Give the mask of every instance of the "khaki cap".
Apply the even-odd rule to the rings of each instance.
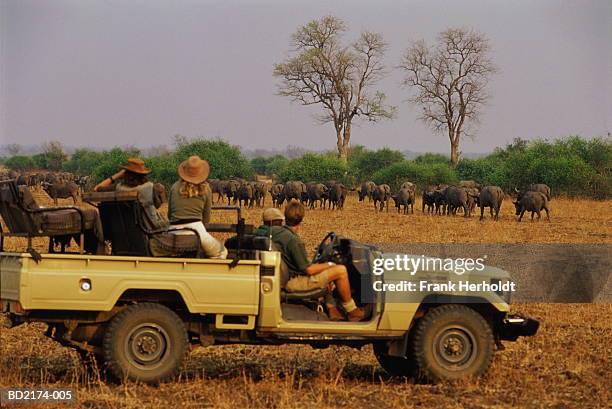
[[[279,209],[275,208],[268,208],[264,210],[263,215],[263,221],[265,222],[269,222],[277,220],[285,220],[285,218],[283,214]]]

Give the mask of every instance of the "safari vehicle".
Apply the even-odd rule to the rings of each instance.
[[[112,254],[105,255],[57,253],[37,254],[30,248],[29,252],[7,252],[0,248],[2,312],[7,313],[9,327],[28,322],[43,322],[49,325],[45,335],[96,360],[114,377],[156,383],[171,379],[177,374],[190,347],[238,343],[268,345],[296,343],[322,348],[335,344],[359,348],[372,343],[377,359],[385,370],[394,375],[413,375],[422,380],[435,381],[480,375],[488,368],[496,345],[501,346],[501,341],[536,334],[538,321],[509,314],[509,294],[486,292],[478,296],[439,292],[417,293],[402,302],[390,302],[383,293],[372,291],[374,280],[390,282],[404,279],[394,270],[379,276],[371,274],[374,258],[387,256],[374,247],[331,233],[327,234],[317,249],[313,262],[333,261],[347,265],[355,300],[368,311],[367,320],[360,322],[330,321],[321,306],[327,289],[298,293],[285,293],[280,284],[283,265],[280,253],[273,250],[269,237],[254,236],[237,208],[226,206],[215,211],[236,211],[236,224],[209,224],[210,231],[234,232],[239,239],[228,260],[203,259],[194,254],[172,255],[172,246],[165,232],[151,232],[144,229],[137,199],[92,193],[86,199],[98,207],[105,235],[112,245]],[[510,280],[507,272],[494,268],[487,268],[469,280],[499,282]],[[2,218],[9,218],[21,210],[18,204],[4,204]],[[429,273],[431,280],[449,281],[448,273]],[[155,246],[169,252],[164,256],[153,256]]]

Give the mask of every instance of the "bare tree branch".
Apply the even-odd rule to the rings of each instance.
[[[277,93],[303,105],[320,105],[325,112],[317,117],[319,123],[333,123],[336,133],[339,158],[346,160],[350,141],[352,121],[357,116],[372,122],[392,118],[396,109],[385,104],[385,94],[379,91],[369,92],[369,89],[386,74],[382,62],[387,45],[379,33],[363,32],[351,46],[342,46],[341,39],[347,28],[343,21],[332,16],[312,21],[298,29],[292,36],[293,55],[284,61],[274,66],[274,75],[280,79]]]
[[[429,47],[422,40],[412,44],[405,54],[400,67],[406,74],[403,83],[413,91],[410,101],[422,107],[420,119],[430,126],[437,132],[447,131],[451,147],[451,163],[456,166],[459,158],[459,146],[462,134],[467,134],[468,125],[477,123],[481,108],[488,102],[489,96],[486,90],[489,79],[497,70],[489,55],[490,49],[489,42],[485,35],[465,28],[451,28],[439,34],[437,45]]]

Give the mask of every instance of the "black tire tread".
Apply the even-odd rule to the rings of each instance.
[[[414,364],[414,376],[418,381],[437,382],[444,379],[428,362],[426,355],[426,348],[424,348],[424,340],[427,335],[426,333],[430,325],[447,314],[455,313],[459,312],[472,317],[479,321],[485,332],[484,334],[476,334],[484,339],[487,344],[485,347],[486,354],[485,359],[477,369],[473,375],[478,376],[486,372],[493,358],[494,342],[493,332],[489,324],[482,315],[473,309],[467,306],[458,304],[447,304],[433,308],[428,311],[423,318],[419,320],[412,332],[412,339],[408,348],[408,357]]]
[[[113,341],[114,335],[121,330],[123,323],[126,319],[134,314],[152,314],[157,317],[161,314],[165,314],[184,330],[182,339],[179,345],[174,346],[174,348],[182,348],[183,350],[180,360],[182,363],[189,351],[188,347],[189,343],[187,332],[181,319],[175,312],[160,304],[154,303],[139,303],[130,306],[119,313],[111,320],[104,334],[102,346],[104,360],[106,367],[110,372],[114,378],[120,381],[123,380],[124,374],[120,364],[115,357]],[[153,380],[140,380],[149,383],[157,383],[167,381],[177,377],[182,365],[178,365],[169,373],[163,376]]]

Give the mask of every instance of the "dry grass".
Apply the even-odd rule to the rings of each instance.
[[[491,370],[482,379],[435,385],[415,385],[409,380],[389,378],[378,365],[369,347],[359,350],[343,347],[315,350],[305,346],[291,345],[276,347],[246,346],[225,346],[198,348],[192,353],[179,381],[155,387],[130,383],[123,385],[106,383],[90,372],[86,372],[75,353],[43,337],[44,326],[37,324],[25,325],[0,332],[0,387],[35,386],[71,386],[78,390],[78,407],[90,408],[199,407],[231,408],[250,407],[298,408],[357,407],[370,408],[403,407],[470,407],[487,408],[510,407],[609,407],[612,382],[610,363],[612,359],[612,304],[530,304],[513,306],[515,310],[533,316],[543,323],[537,336],[506,344],[507,350],[497,352]],[[404,216],[391,212],[377,215],[369,204],[358,203],[351,196],[344,211],[334,212],[317,210],[308,212],[302,234],[311,249],[329,229],[368,243],[418,242],[423,243],[481,242],[492,243],[612,243],[611,201],[597,202],[580,199],[554,199],[552,203],[552,222],[517,223],[511,214],[511,202],[504,203],[502,221],[495,223],[489,220],[481,223],[475,218],[429,216],[420,214]],[[244,212],[248,222],[257,224],[261,214],[260,208]],[[36,245],[44,251],[45,243],[39,239]],[[10,239],[8,246],[22,245]]]

